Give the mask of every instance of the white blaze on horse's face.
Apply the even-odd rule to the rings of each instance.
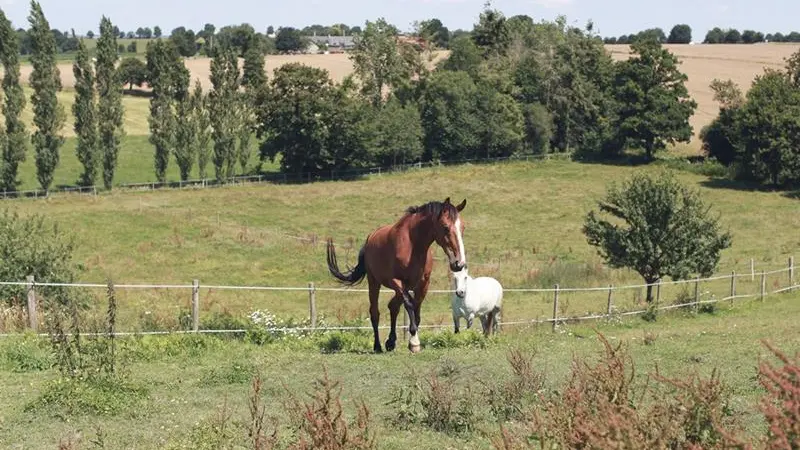
[[[466,267],[466,257],[464,244],[462,234],[463,229],[461,219],[459,215],[455,223],[455,229],[457,240],[459,252],[459,262],[462,267]]]
[[[453,289],[458,297],[463,299],[466,295],[468,274],[467,270],[466,268],[460,271],[452,273],[453,277]]]

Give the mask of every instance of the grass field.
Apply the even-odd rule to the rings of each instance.
[[[557,282],[563,287],[639,284],[642,280],[628,271],[606,269],[581,232],[582,219],[604,193],[607,182],[627,177],[635,171],[653,171],[659,168],[598,165],[554,160],[426,169],[347,182],[325,182],[302,185],[249,185],[203,190],[121,193],[91,197],[58,194],[45,201],[8,201],[6,205],[23,213],[41,212],[78,236],[77,260],[86,266],[83,281],[102,282],[108,275],[118,283],[189,283],[197,277],[205,285],[305,286],[312,280],[320,287],[334,287],[325,264],[324,239],[331,236],[339,246],[339,260],[351,264],[365,236],[378,225],[396,220],[407,206],[445,197],[469,200],[464,212],[466,249],[473,275],[495,275],[506,287],[550,288]],[[733,247],[723,253],[719,273],[749,272],[750,257],[755,261],[757,271],[783,268],[800,246],[796,233],[800,208],[796,200],[782,193],[748,192],[704,176],[683,172],[678,177],[690,186],[701,189],[703,197],[721,214],[724,226],[733,232]],[[240,317],[255,309],[266,308],[281,314],[303,317],[308,313],[306,292],[236,292],[202,289],[202,311],[227,311]],[[121,292],[121,314],[128,327],[138,327],[146,311],[158,316],[165,326],[176,326],[178,314],[189,309],[189,291],[154,290]],[[334,321],[366,316],[366,293],[319,292],[317,298],[319,310]],[[552,295],[507,293],[505,320],[530,319],[552,314]],[[605,311],[605,292],[561,295],[562,314]],[[446,296],[431,294],[423,316],[426,323],[450,322]],[[640,300],[640,290],[619,294],[619,307],[630,309]],[[436,265],[431,289],[448,287],[443,263]],[[727,290],[727,280],[703,288]],[[681,295],[681,288],[673,288],[664,298]],[[759,280],[748,281],[747,289],[756,290]]]
[[[213,438],[222,434],[237,436],[230,444],[247,445],[249,381],[253,373],[260,372],[265,382],[262,396],[268,416],[288,425],[283,403],[289,392],[301,397],[311,390],[311,382],[320,377],[325,366],[331,378],[341,382],[343,407],[351,418],[355,401],[364,400],[372,412],[372,429],[377,435],[378,449],[420,448],[425,449],[457,448],[488,449],[500,428],[487,408],[482,382],[497,383],[510,377],[505,352],[516,347],[529,354],[536,350],[534,370],[545,372],[547,389],[557,389],[566,379],[573,356],[595,358],[602,349],[591,328],[570,326],[557,334],[547,328],[505,332],[489,344],[462,348],[428,348],[413,356],[403,349],[391,354],[375,355],[351,350],[338,354],[321,354],[311,341],[261,346],[207,337],[152,337],[118,342],[120,358],[126,360],[131,382],[145,390],[141,397],[118,397],[110,401],[89,392],[76,392],[67,401],[75,406],[84,401],[109,407],[106,413],[68,412],[65,405],[35,406],[59,390],[51,384],[58,374],[48,368],[47,343],[18,338],[0,339],[0,427],[0,447],[12,449],[56,448],[60,438],[77,437],[80,449],[93,448],[91,442],[102,441],[108,449],[153,448],[216,448]],[[619,324],[596,324],[612,343],[623,342],[628,346],[636,364],[636,384],[641,386],[657,364],[661,374],[672,377],[697,373],[707,377],[715,366],[719,371],[731,397],[730,410],[750,437],[764,434],[764,422],[756,407],[763,392],[755,375],[760,356],[773,360],[758,340],[766,338],[790,355],[800,349],[796,318],[800,311],[800,296],[786,295],[759,302],[742,302],[731,308],[724,306],[714,314],[662,316],[653,324],[635,318]],[[473,408],[473,432],[436,432],[422,425],[412,425],[409,430],[399,429],[392,422],[400,413],[400,406],[389,404],[404,389],[408,389],[432,372],[457,392],[456,400]],[[369,338],[364,333],[354,340],[355,348],[369,347]],[[219,418],[228,415],[227,427],[221,432]],[[423,342],[432,342],[433,334],[423,330]],[[284,439],[291,432],[281,429]]]

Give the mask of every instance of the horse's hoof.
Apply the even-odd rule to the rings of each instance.
[[[389,352],[394,351],[396,347],[396,346],[395,342],[392,342],[387,340],[385,344],[386,351]]]
[[[408,346],[409,350],[413,353],[417,353],[421,351],[421,345],[418,334],[414,334],[416,335],[411,336],[409,340]]]

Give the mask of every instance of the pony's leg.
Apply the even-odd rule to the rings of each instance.
[[[368,275],[370,310],[370,319],[373,330],[374,338],[374,344],[373,348],[375,353],[382,353],[381,344],[380,344],[378,327],[379,325],[380,312],[378,306],[378,302],[380,290],[380,283],[376,280],[372,276]]]
[[[454,333],[459,333],[460,320],[460,316],[456,308],[453,308],[453,315],[454,329]]]
[[[391,326],[390,333],[386,342],[385,341],[385,346],[387,351],[393,351],[396,346],[396,328],[397,318],[401,307],[403,303],[402,296],[395,295],[389,303],[389,307],[391,320]]]
[[[496,335],[498,332],[500,327],[499,323],[501,320],[501,311],[499,307],[494,309],[493,316],[494,317],[493,324],[493,331]]]
[[[466,328],[469,329],[471,329],[474,319],[474,313],[470,313],[468,317],[466,319],[467,324]]]
[[[488,337],[490,332],[493,327],[494,317],[494,311],[491,311],[486,314],[484,322],[483,321],[484,335],[486,337]]]

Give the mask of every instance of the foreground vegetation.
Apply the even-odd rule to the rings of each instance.
[[[23,336],[0,340],[0,420],[4,427],[0,445],[11,448],[22,444],[38,448],[56,448],[60,439],[74,441],[74,448],[215,448],[236,445],[257,449],[247,432],[260,423],[265,444],[277,426],[279,446],[321,435],[329,439],[335,433],[309,432],[335,415],[337,404],[315,410],[307,422],[293,414],[305,411],[302,402],[313,403],[307,394],[324,392],[314,382],[327,374],[331,382],[338,384],[351,444],[363,436],[374,437],[377,448],[404,448],[410,443],[419,448],[501,448],[501,424],[518,449],[528,424],[545,423],[548,435],[554,438],[567,429],[556,410],[539,402],[558,398],[569,380],[573,356],[586,361],[595,381],[573,379],[569,384],[590,397],[594,389],[614,389],[620,400],[630,399],[632,409],[611,399],[611,411],[628,414],[622,429],[630,432],[654,403],[667,407],[683,393],[699,393],[697,398],[684,397],[694,420],[683,422],[679,410],[661,412],[658,429],[671,427],[683,449],[693,440],[708,448],[723,439],[715,426],[750,442],[766,438],[766,424],[758,404],[766,392],[756,374],[760,359],[780,368],[782,364],[758,341],[765,338],[790,356],[800,349],[794,318],[800,311],[797,295],[786,295],[759,302],[738,303],[732,308],[722,304],[710,314],[677,313],[661,316],[656,324],[633,319],[614,324],[596,323],[613,347],[623,343],[623,351],[604,358],[603,345],[589,325],[566,326],[558,334],[546,329],[507,330],[489,342],[471,331],[457,336],[422,330],[424,352],[413,356],[403,351],[381,355],[364,354],[371,342],[368,333],[334,333],[318,337],[288,338],[262,345],[203,336],[144,337],[115,340],[116,374],[75,379],[59,374],[49,342]],[[91,354],[108,355],[105,339],[83,341],[85,361],[103,360]],[[657,371],[663,377],[688,380],[696,373],[692,386],[677,387],[650,377]],[[361,401],[370,414],[356,422]],[[253,395],[253,380],[260,377],[259,390]],[[796,378],[783,390],[798,389]],[[581,406],[565,397],[564,406]],[[108,359],[97,367],[106,374]],[[591,425],[590,413],[580,424]],[[264,411],[264,419],[253,422]]]

